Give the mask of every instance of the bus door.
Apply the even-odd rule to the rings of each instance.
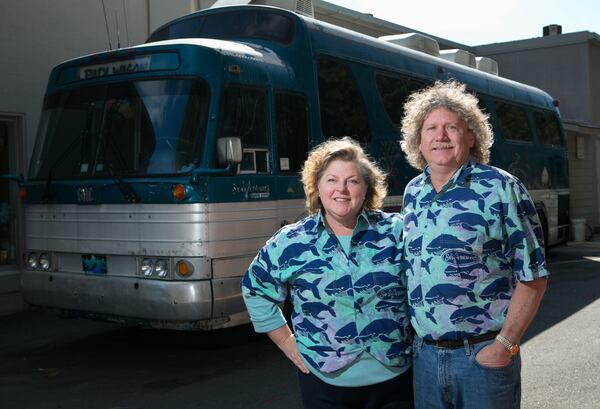
[[[213,178],[215,183],[209,185],[209,201],[216,202],[249,202],[270,200],[274,198],[273,189],[274,179],[272,170],[273,152],[269,139],[268,95],[266,87],[253,87],[234,84],[230,84],[225,86],[222,92],[218,117],[217,134],[215,139],[235,137],[240,139],[242,146],[242,162],[238,164],[233,175]]]
[[[308,154],[309,146],[309,125],[308,104],[306,96],[297,93],[282,91],[274,91],[274,117],[275,147],[274,164],[277,175],[276,184],[276,197],[294,200],[289,206],[280,206],[280,224],[284,225],[295,221],[305,214],[304,207],[304,194],[299,175]]]

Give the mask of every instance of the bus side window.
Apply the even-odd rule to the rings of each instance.
[[[376,87],[388,117],[395,126],[400,126],[404,113],[404,104],[408,96],[413,92],[421,89],[427,86],[426,82],[411,78],[391,76],[382,74],[376,74]]]
[[[321,129],[325,138],[335,137],[350,136],[362,144],[368,144],[371,138],[368,117],[364,102],[354,78],[348,66],[339,60],[324,56],[319,56],[316,61],[319,93],[321,124]]]
[[[544,112],[535,110],[534,113],[534,120],[536,129],[541,143],[547,145],[562,145],[559,122],[555,114],[551,112]]]
[[[283,93],[276,93],[275,98],[275,107],[277,146],[277,161],[279,172],[286,172],[297,173],[301,171],[303,164],[307,157],[308,149],[308,109],[306,99],[303,95]]]
[[[495,101],[495,107],[502,136],[507,139],[516,141],[529,142],[532,140],[531,133],[526,112],[522,107],[512,104],[500,101]]]
[[[242,163],[239,168],[239,173],[266,173],[270,172],[267,128],[266,91],[261,89],[231,85],[224,88],[221,100],[217,137],[239,137],[242,143],[243,151]]]

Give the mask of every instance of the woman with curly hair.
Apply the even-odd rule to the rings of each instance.
[[[266,333],[299,370],[298,377],[303,404],[306,409],[354,408],[369,409],[389,409],[412,408],[412,381],[410,348],[412,337],[407,315],[406,279],[402,272],[402,223],[399,215],[388,214],[379,210],[386,195],[385,175],[368,157],[358,143],[347,137],[325,142],[311,151],[304,165],[302,176],[309,216],[278,231],[258,253],[242,280],[242,292],[256,331]],[[293,333],[284,319],[278,306],[289,294],[293,306],[292,321]]]

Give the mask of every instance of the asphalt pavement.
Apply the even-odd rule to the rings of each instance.
[[[523,389],[522,408],[527,409],[541,408],[548,409],[600,409],[600,237],[596,237],[593,241],[572,243],[552,249],[548,254],[547,260],[551,274],[547,290],[537,315],[524,337],[522,345],[522,369]]]

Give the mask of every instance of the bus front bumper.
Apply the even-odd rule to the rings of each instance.
[[[213,293],[211,280],[191,281],[174,281],[145,279],[137,277],[96,276],[88,274],[80,274],[23,270],[22,287],[25,301],[31,305],[59,310],[87,317],[117,322],[137,324],[157,328],[182,329],[211,329],[236,325],[248,320],[245,310],[213,317]],[[229,284],[236,286],[239,293],[239,278],[236,283]]]

